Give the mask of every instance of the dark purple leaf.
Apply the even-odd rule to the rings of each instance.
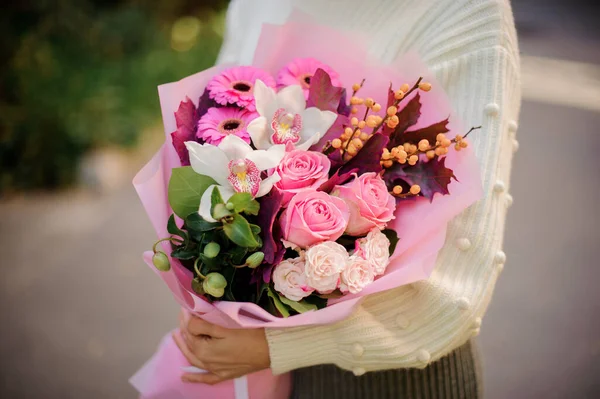
[[[182,166],[190,166],[189,155],[184,143],[187,141],[191,141],[195,140],[195,132],[190,130],[187,127],[183,126],[175,131],[176,132],[171,133],[172,141],[174,147],[180,159]]]
[[[217,105],[209,96],[209,92],[206,88],[203,94],[199,99],[198,106],[196,112],[196,118],[195,120],[197,125],[197,121],[207,112],[209,108],[215,107]]]
[[[336,171],[333,176],[332,176],[324,183],[318,188],[318,191],[323,191],[328,193],[332,191],[333,188],[337,185],[341,185],[345,183],[353,177],[351,176],[359,170],[356,168],[340,175],[340,170]]]
[[[444,120],[439,122],[421,129],[416,130],[412,131],[407,131],[403,133],[400,137],[403,145],[404,142],[408,142],[412,144],[418,144],[420,140],[425,139],[429,141],[430,145],[434,145],[436,141],[436,138],[439,133],[446,133],[450,130],[446,127],[450,120],[447,118]]]
[[[327,154],[327,155],[331,163],[330,171],[330,175],[333,175],[340,168],[344,165],[344,160],[343,162],[342,154],[340,150],[335,150]]]
[[[196,124],[197,124],[196,113],[196,108],[193,102],[186,96],[186,99],[180,103],[178,109],[174,114],[176,122],[177,130],[171,133],[173,145],[180,159],[182,166],[186,166],[190,165],[188,152],[184,144],[187,141],[195,140]]]
[[[391,148],[399,144],[393,144],[400,140],[400,136],[411,126],[416,124],[421,114],[420,94],[418,92],[403,108],[398,111],[397,115],[399,119],[399,123],[396,128],[392,129],[384,125],[383,130],[383,134],[390,137],[390,142],[388,148]]]
[[[310,85],[309,94],[307,102],[307,107],[317,107],[319,110],[336,112],[339,106],[344,90],[343,88],[335,87],[331,84],[330,76],[323,70],[319,68],[312,77]]]
[[[186,96],[185,100],[181,102],[175,114],[176,125],[178,129],[185,126],[188,130],[195,131],[196,127],[197,120],[196,115],[196,108],[193,102]]]
[[[342,175],[356,168],[358,175],[365,173],[370,172],[380,173],[382,169],[380,163],[383,150],[386,146],[388,144],[389,138],[380,133],[376,133],[366,142],[363,148],[359,151],[357,155],[340,168],[339,174]]]
[[[351,110],[351,106],[346,102],[346,98],[347,94],[345,87],[343,90],[342,88],[342,93],[340,99],[337,109],[337,113],[341,115],[343,115],[347,117],[350,115]]]
[[[277,260],[277,255],[283,248],[281,241],[281,231],[278,224],[275,223],[278,214],[282,206],[283,194],[274,187],[269,194],[259,199],[260,207],[257,224],[260,226],[262,233],[263,246],[262,250],[265,255],[264,263],[273,264]]]
[[[392,83],[390,81],[390,85],[388,91],[387,102],[386,109],[388,108],[395,103],[396,99],[395,98],[395,93],[392,87]]]
[[[383,177],[389,187],[399,184],[403,181],[409,185],[418,184],[421,188],[422,195],[432,201],[435,193],[441,193],[443,196],[449,194],[448,186],[452,179],[457,180],[452,170],[445,167],[445,158],[435,158],[427,162],[421,161],[413,166],[403,165],[396,163],[385,171]]]

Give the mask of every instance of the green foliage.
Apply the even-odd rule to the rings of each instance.
[[[260,207],[259,203],[254,199],[250,193],[242,192],[244,193],[237,193],[230,197],[228,201],[228,205],[231,204],[233,205],[232,210],[237,213],[244,212],[251,215],[257,215]]]
[[[211,185],[216,183],[213,179],[207,176],[196,173],[190,166],[173,169],[168,188],[168,195],[169,203],[175,214],[184,219],[189,215],[198,211],[201,197],[205,190]]]
[[[259,242],[257,241],[247,220],[242,216],[236,213],[229,222],[224,222],[223,229],[228,238],[237,245],[248,248],[255,248],[259,246]]]
[[[0,81],[0,192],[38,188],[52,188],[72,183],[76,175],[76,166],[81,156],[90,149],[106,146],[134,146],[143,130],[160,124],[160,110],[156,85],[176,80],[211,66],[220,46],[226,1],[163,1],[137,0],[104,2],[88,0],[68,0],[57,2],[40,0],[22,5],[17,2],[4,5],[0,18],[0,54],[3,60]]]

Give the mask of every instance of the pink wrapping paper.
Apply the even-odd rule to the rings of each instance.
[[[468,148],[458,153],[452,150],[448,155],[446,165],[453,169],[460,182],[453,181],[449,187],[451,195],[446,196],[436,195],[432,203],[424,198],[403,202],[396,212],[396,218],[390,226],[398,232],[400,240],[386,273],[359,294],[347,295],[329,303],[325,309],[284,318],[275,317],[253,303],[218,302],[211,304],[194,294],[191,288],[192,274],[174,259],[170,259],[172,267],[169,272],[157,272],[151,261],[152,252],[145,252],[144,260],[168,285],[175,298],[183,307],[210,322],[229,328],[276,328],[331,323],[348,317],[364,296],[415,282],[429,277],[434,267],[437,254],[444,244],[447,222],[481,197],[482,191],[478,164],[473,152]],[[340,74],[341,80],[348,89],[354,83],[367,78],[360,95],[385,102],[390,81],[397,87],[404,82],[411,84],[420,76],[432,83],[434,90],[422,95],[422,114],[416,129],[440,121],[450,115],[450,135],[467,132],[453,116],[453,111],[447,98],[425,65],[414,55],[404,56],[392,65],[380,65],[368,58],[360,38],[302,21],[303,17],[296,14],[284,26],[264,25],[253,64],[275,75],[281,66],[297,57],[314,57],[328,64]],[[219,66],[190,76],[176,82],[159,86],[159,92],[166,137],[166,143],[134,179],[134,185],[159,238],[167,237],[166,225],[171,212],[167,197],[167,190],[171,169],[181,165],[171,142],[170,133],[175,130],[174,113],[186,96],[196,102],[203,92],[209,79],[225,67]],[[162,389],[179,389],[184,398],[211,397],[231,397],[233,382],[218,384],[219,394],[206,386],[198,384],[190,391],[189,385],[181,383],[179,366],[186,362],[167,337],[154,357],[155,379],[152,383],[135,385],[144,395],[151,397]],[[285,390],[289,388],[289,376],[274,376],[263,372],[248,376],[250,391],[260,385],[264,393],[250,398],[272,398],[287,397]],[[283,388],[279,390],[267,390],[275,385]],[[168,244],[162,248],[169,254]]]

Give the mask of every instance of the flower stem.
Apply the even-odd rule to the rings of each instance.
[[[199,268],[198,263],[200,259],[198,256],[194,262],[194,269],[196,273],[201,280],[203,280],[207,277],[201,273]]]
[[[155,243],[152,248],[153,252],[156,253],[156,248],[159,243],[166,241],[174,242],[178,245],[180,245],[184,242],[180,240],[178,240],[172,237],[167,237],[169,238],[164,238],[159,240],[156,242]]]

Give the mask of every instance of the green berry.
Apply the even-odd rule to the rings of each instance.
[[[255,252],[246,259],[246,266],[252,269],[253,269],[259,266],[263,261],[265,256],[263,252]]]
[[[221,298],[224,294],[224,290],[227,285],[227,282],[224,276],[219,273],[213,272],[208,274],[203,282],[203,288],[206,293],[216,298]]]
[[[214,242],[209,242],[204,248],[203,254],[208,258],[214,258],[219,255],[220,250],[220,246],[218,243]]]
[[[165,272],[170,270],[170,264],[169,260],[167,256],[164,252],[160,251],[156,252],[155,252],[152,258],[152,262],[155,267],[160,271],[161,271]]]

